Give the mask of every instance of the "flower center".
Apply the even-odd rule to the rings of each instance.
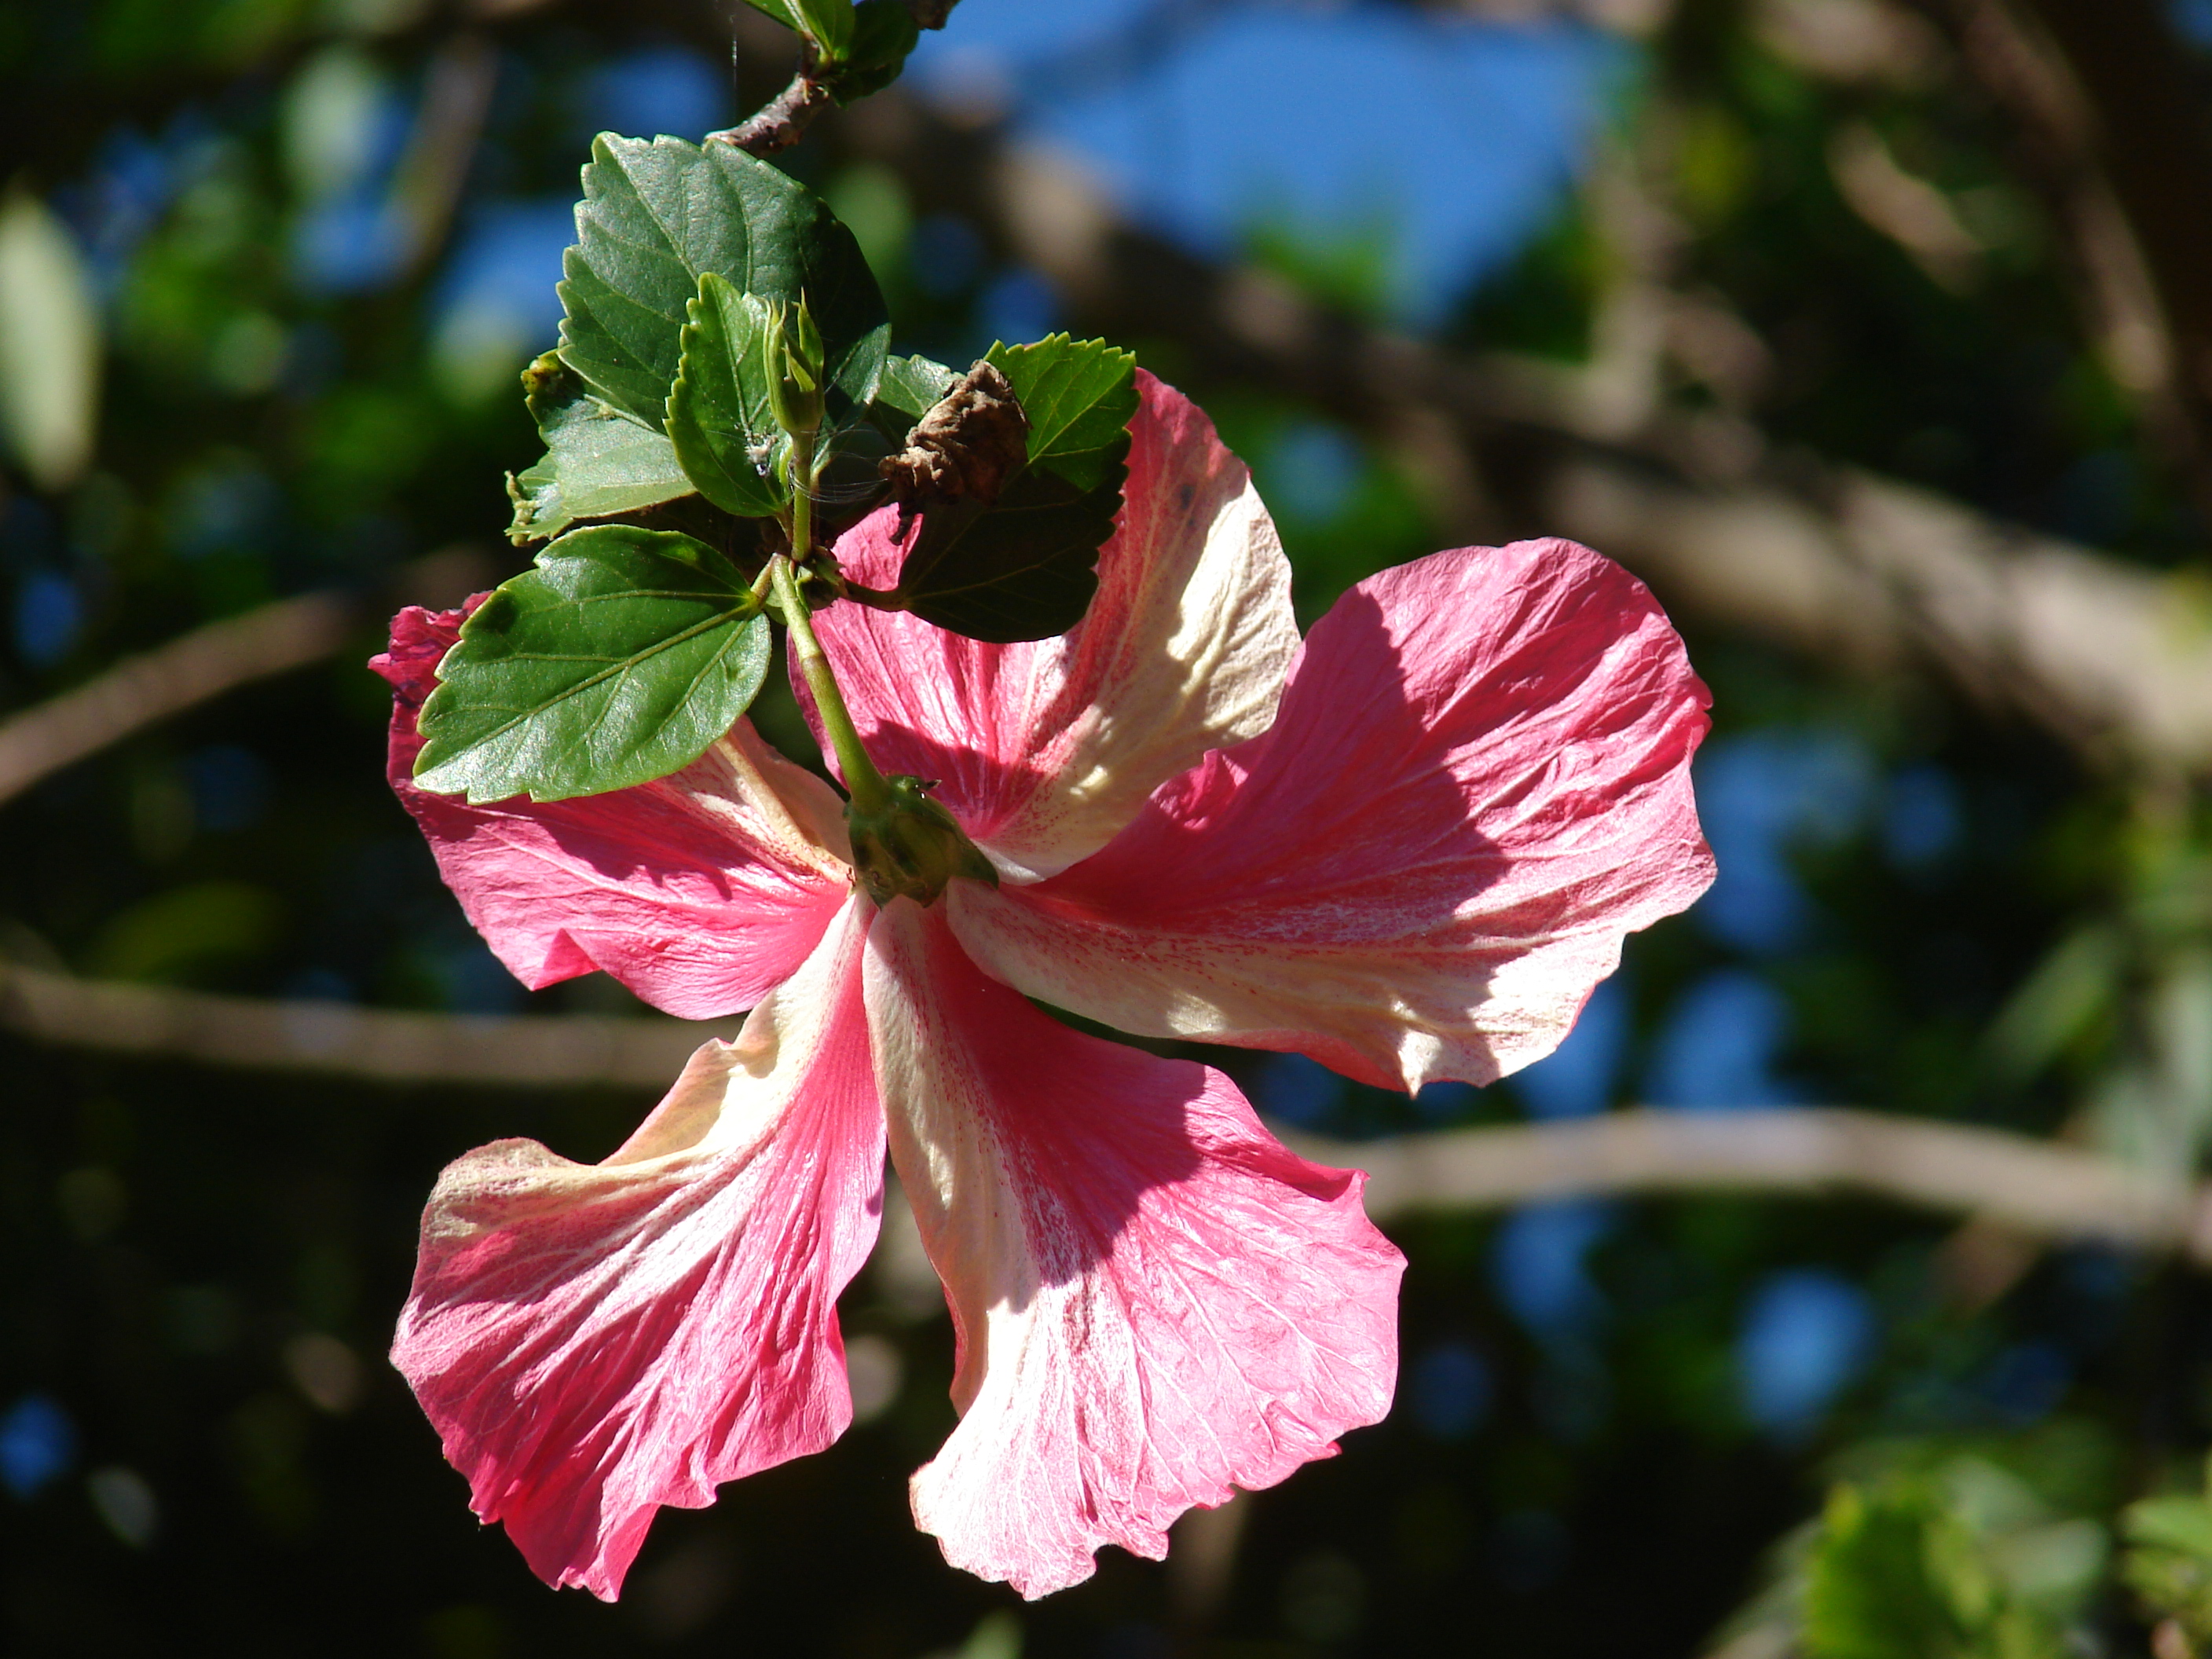
[[[962,876],[998,885],[996,870],[966,836],[950,813],[925,793],[935,785],[909,775],[896,775],[886,779],[890,799],[880,808],[863,811],[857,799],[847,806],[846,817],[856,872],[862,887],[879,907],[902,895],[927,908],[938,899],[951,879]]]

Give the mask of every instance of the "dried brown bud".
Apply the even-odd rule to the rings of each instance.
[[[978,360],[910,432],[904,453],[881,460],[878,470],[892,484],[896,498],[907,506],[968,498],[988,504],[996,499],[1010,477],[1026,463],[1029,422],[1006,376],[989,362]]]

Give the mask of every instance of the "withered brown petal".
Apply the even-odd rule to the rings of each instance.
[[[1010,478],[1025,465],[1030,422],[1010,382],[998,368],[980,359],[953,383],[951,391],[911,429],[905,451],[879,462],[879,473],[892,483],[895,498],[909,507],[967,499],[987,504],[996,500]]]

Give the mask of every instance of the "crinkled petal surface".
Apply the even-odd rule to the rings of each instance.
[[[735,1046],[709,1042],[636,1134],[603,1164],[578,1165],[529,1140],[501,1140],[464,1156],[441,1175],[425,1213],[417,1273],[392,1353],[471,1489],[480,1517],[502,1522],[538,1576],[613,1599],[658,1506],[704,1507],[721,1483],[830,1444],[852,1418],[834,1302],[872,1246],[881,1210],[884,1137],[860,994],[864,905],[856,901],[793,980],[756,1009]]]
[[[1005,874],[1019,882],[1054,872],[1102,848],[1136,812],[1152,789],[1216,749],[1262,732],[1273,718],[1297,641],[1286,560],[1247,470],[1221,443],[1204,414],[1181,395],[1141,371],[1123,508],[1098,563],[1100,590],[1085,619],[1066,637],[1006,646],[966,640],[908,615],[839,605],[814,621],[862,738],[882,769],[942,781],[939,798]],[[841,539],[836,552],[845,572],[866,586],[894,587],[902,553],[895,506],[874,514]],[[803,707],[813,708],[803,681],[793,677]]]
[[[1438,553],[1356,586],[1310,633],[1273,728],[1161,787],[1136,821],[1101,854],[1050,881],[1019,890],[956,883],[949,899],[957,936],[988,972],[1042,1000],[1133,1032],[1300,1050],[1364,1081],[1411,1089],[1437,1077],[1485,1083],[1552,1051],[1596,983],[1617,967],[1623,935],[1689,905],[1712,880],[1712,862],[1698,825],[1688,768],[1709,702],[1674,631],[1644,586],[1609,561],[1571,543],[1548,541]]]
[[[750,1009],[806,957],[845,900],[848,880],[840,804],[824,783],[776,755],[744,720],[692,766],[650,785],[545,805],[522,799],[483,806],[416,788],[410,770],[421,744],[416,718],[465,614],[408,609],[395,619],[391,650],[371,663],[396,689],[388,765],[392,785],[428,840],[444,879],[497,957],[532,989],[603,969],[653,1005],[679,1017],[707,1019]]]
[[[871,930],[864,983],[894,1159],[955,1314],[960,1345],[954,1395],[963,1417],[937,1458],[913,1479],[914,1511],[953,1565],[1036,1597],[1090,1577],[1096,1549],[1109,1542],[1158,1559],[1177,1515],[1281,1480],[1304,1462],[1334,1453],[1335,1436],[1387,1413],[1395,1376],[1395,1291],[1403,1261],[1361,1212],[1362,1175],[1310,1165],[1269,1138],[1229,1079],[1211,1069],[1098,1041],[1062,1027],[974,969],[936,910],[897,900]]]

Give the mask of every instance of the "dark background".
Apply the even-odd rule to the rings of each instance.
[[[2185,1176],[2212,1117],[2212,934],[2200,752],[2153,741],[1917,622],[1912,607],[1789,617],[1646,509],[1607,540],[1570,486],[1596,474],[1705,503],[1784,499],[1840,523],[1863,469],[2143,574],[2179,635],[2203,633],[2212,336],[2201,316],[2208,18],[2202,8],[1686,2],[1678,7],[969,3],[900,88],[823,124],[785,161],[854,222],[884,281],[905,349],[964,362],[998,334],[1106,331],[1208,407],[1275,508],[1308,619],[1352,579],[1446,544],[1558,531],[1595,540],[1652,581],[1716,695],[1699,797],[1724,874],[1698,910],[1642,936],[1566,1050],[1516,1083],[1396,1099],[1289,1060],[1224,1058],[1265,1109],[1347,1137],[1613,1109],[1851,1104],[2049,1134]],[[1871,1202],[1738,1196],[1575,1200],[1409,1222],[1400,1408],[1328,1462],[1184,1532],[1164,1567],[1108,1552],[1095,1581],[1031,1607],[949,1570],[908,1519],[903,1481],[949,1430],[950,1325],[893,1257],[845,1298],[883,1397],[838,1447],[659,1520],[619,1607],[543,1588],[466,1500],[384,1353],[435,1171],[466,1147],[522,1133],[580,1158],[611,1151],[652,1101],[648,1089],[380,1084],[52,1042],[10,1017],[0,1043],[0,1629],[22,1654],[539,1655],[749,1651],[862,1656],[1696,1655],[1766,1581],[1768,1553],[1851,1468],[1981,1447],[2097,1540],[2121,1502],[2193,1474],[2212,1407],[2212,1307],[2190,1269],[2087,1246],[2051,1248]],[[789,70],[785,40],[726,1],[10,0],[0,4],[0,186],[64,229],[102,343],[94,441],[18,445],[0,480],[0,708],[22,710],[191,628],[303,591],[347,593],[359,624],[345,649],[137,732],[0,808],[0,957],[34,969],[146,987],[477,1015],[642,1012],[604,981],[524,994],[474,939],[382,781],[384,686],[361,668],[396,599],[446,599],[518,568],[500,476],[537,453],[513,374],[550,339],[567,202],[593,130],[703,133],[765,100]],[[1105,179],[1103,239],[1038,231],[1006,167],[1049,146]],[[2089,1545],[2068,1617],[2101,1651],[2144,1653],[2143,1624]],[[2017,36],[2061,77],[2047,98],[1999,47]],[[779,742],[805,743],[787,696],[758,715]]]

